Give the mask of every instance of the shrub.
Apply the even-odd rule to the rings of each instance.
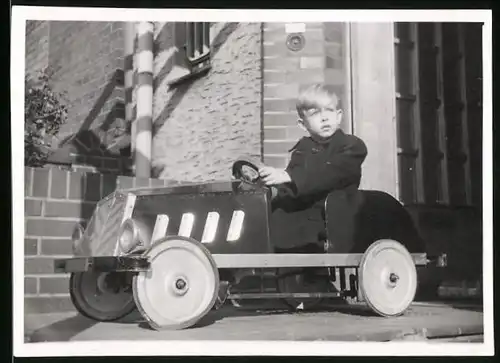
[[[51,73],[49,69],[45,69],[33,78],[26,76],[25,79],[25,165],[30,166],[39,167],[45,165],[47,159],[53,151],[52,144],[55,137],[58,133],[61,125],[65,123],[67,119],[67,107],[64,93],[55,93],[50,84]]]

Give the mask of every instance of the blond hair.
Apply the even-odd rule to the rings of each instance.
[[[297,99],[296,104],[296,109],[300,117],[304,116],[303,115],[303,111],[309,109],[322,106],[325,106],[329,104],[333,104],[337,109],[339,102],[338,96],[333,92],[327,89],[325,85],[321,84],[316,84],[307,88],[300,93]]]

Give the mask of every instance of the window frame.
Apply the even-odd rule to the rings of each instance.
[[[175,75],[166,83],[170,86],[175,86],[183,82],[206,74],[211,69],[212,57],[212,50],[210,38],[210,27],[211,23],[203,22],[183,22],[183,43],[178,45],[178,50],[181,54],[177,66],[179,75]]]

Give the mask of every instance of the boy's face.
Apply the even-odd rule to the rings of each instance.
[[[342,111],[336,108],[336,103],[332,100],[321,100],[324,102],[319,102],[313,107],[302,111],[302,117],[299,121],[299,125],[308,132],[314,138],[320,140],[325,140],[331,137],[339,127],[342,119]]]

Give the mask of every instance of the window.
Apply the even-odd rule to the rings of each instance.
[[[184,80],[200,74],[210,69],[211,52],[210,41],[210,23],[200,22],[188,22],[186,23],[176,23],[174,28],[177,53],[175,56],[175,63],[167,78],[168,85],[174,85]]]
[[[186,24],[186,56],[192,68],[200,68],[205,62],[209,60],[210,54],[210,23],[192,22]]]
[[[481,86],[481,26],[477,24],[468,25],[456,23],[432,23],[395,23],[396,82],[396,112],[398,131],[398,155],[400,187],[400,199],[404,204],[451,205],[480,205],[481,183],[481,135],[482,129]]]

